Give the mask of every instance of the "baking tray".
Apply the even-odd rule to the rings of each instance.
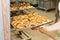
[[[47,19],[47,22],[43,22],[40,24],[35,26],[25,27],[22,29],[16,28],[16,26],[15,25],[11,25],[17,30],[19,31],[22,30],[20,31],[28,29],[33,29],[39,27],[43,25],[48,24],[54,21]]]
[[[9,11],[14,11],[12,12],[19,10],[29,10],[27,9],[19,9],[19,8],[15,10],[11,10]],[[34,7],[30,8],[28,9],[31,9],[36,8]]]

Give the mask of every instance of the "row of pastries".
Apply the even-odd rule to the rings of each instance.
[[[40,16],[38,12],[33,12],[31,13],[22,15],[14,16],[12,18],[11,24],[16,26],[18,28],[22,28],[26,27],[37,26],[43,22],[43,21],[46,22],[47,21],[47,17],[45,16]]]
[[[10,8],[10,10],[16,10],[18,9],[22,10],[31,8],[35,8],[34,7],[30,5],[30,4],[26,2],[27,3],[24,2],[19,4],[18,3],[18,7],[17,5],[12,5],[11,3]]]

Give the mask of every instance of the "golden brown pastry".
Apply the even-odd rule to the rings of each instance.
[[[23,20],[19,20],[15,23],[19,23],[23,24]]]
[[[34,20],[36,18],[33,16],[28,19],[30,20]]]
[[[35,26],[36,24],[36,20],[32,20],[31,19],[30,24]]]
[[[13,11],[18,9],[17,8],[16,6],[15,6],[13,6],[9,8]]]
[[[23,15],[19,15],[20,19],[24,19],[25,17]]]
[[[30,26],[30,22],[26,20],[25,22],[24,20],[24,24],[27,28],[28,27]]]
[[[24,19],[28,19],[28,16],[27,15],[23,15],[24,17]]]
[[[19,16],[17,16],[18,21],[21,17]]]
[[[47,21],[47,17],[46,16],[42,16],[42,21],[46,22]]]
[[[17,26],[16,27],[20,29],[23,29],[24,27],[24,25],[22,24],[17,24]]]
[[[38,12],[33,12],[34,17],[35,16],[38,16],[39,15]]]
[[[11,21],[11,23],[13,26],[16,22],[17,21]]]
[[[33,16],[31,12],[30,14],[29,12],[28,17],[32,17]]]
[[[37,22],[42,23],[42,18],[38,16],[36,20]]]
[[[14,20],[17,20],[17,16],[15,16],[11,18]]]

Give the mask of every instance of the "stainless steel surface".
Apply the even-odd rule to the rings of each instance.
[[[4,29],[3,22],[3,18],[2,7],[2,0],[0,0],[0,40],[4,40]]]
[[[10,5],[8,4],[10,4],[10,0],[2,0],[2,4],[3,8],[2,6],[3,14],[3,21],[2,19],[4,26],[3,24],[4,28],[4,35],[5,39],[3,40],[10,40],[10,10],[9,12],[10,8],[9,10]]]
[[[42,9],[47,10],[56,8],[56,0],[38,0],[38,7]]]

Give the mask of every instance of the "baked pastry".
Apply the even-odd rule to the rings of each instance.
[[[10,8],[12,11],[17,10],[17,7],[15,6],[13,6]]]
[[[11,21],[11,25],[14,25],[16,22],[17,21]]]
[[[24,25],[22,24],[18,24],[15,26],[19,29],[23,29],[24,27]]]
[[[31,12],[30,14],[29,12],[28,17],[32,17],[33,16]]]
[[[24,19],[23,22],[28,21],[30,21],[28,19]]]
[[[28,19],[28,16],[27,15],[23,15],[24,17],[24,19]]]
[[[15,23],[19,23],[23,24],[23,20],[19,20]]]
[[[23,15],[19,15],[20,19],[24,19],[25,17]]]
[[[31,20],[30,23],[31,25],[35,26],[36,24],[36,20]]]
[[[38,12],[33,12],[34,17],[35,16],[38,16],[39,15]]]
[[[30,20],[34,20],[36,18],[33,16],[28,19]]]
[[[39,15],[36,19],[36,20],[38,23],[42,23],[42,19]]]
[[[17,16],[15,16],[11,18],[14,20],[17,20]]]
[[[30,22],[28,21],[24,21],[24,25],[27,27],[31,26],[30,25]]]
[[[19,16],[17,16],[17,18],[19,21],[21,17]]]
[[[47,21],[47,17],[46,16],[42,16],[42,21],[46,22]]]

